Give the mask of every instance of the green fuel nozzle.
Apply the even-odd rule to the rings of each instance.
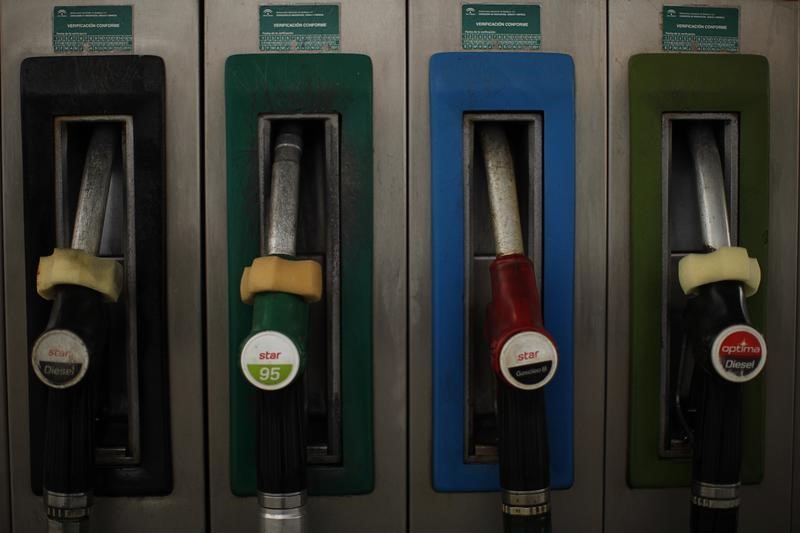
[[[265,217],[267,225],[262,254],[243,274],[241,289],[243,301],[254,305],[252,329],[241,350],[241,368],[246,379],[257,388],[257,485],[260,508],[260,531],[264,533],[300,533],[306,531],[305,508],[307,489],[305,457],[306,453],[304,391],[303,375],[309,331],[309,304],[321,298],[322,286],[321,266],[315,262],[294,259],[298,214],[300,167],[302,152],[302,130],[298,122],[288,122],[282,126],[275,140],[268,211]]]

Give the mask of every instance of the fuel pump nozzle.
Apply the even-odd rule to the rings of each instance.
[[[299,261],[294,258],[298,212],[300,169],[302,150],[302,131],[297,121],[283,124],[276,138],[272,166],[269,208],[262,202],[262,256],[245,269],[241,285],[243,301],[254,304],[252,331],[242,346],[241,360],[242,370],[247,380],[259,389],[257,393],[257,483],[261,533],[303,533],[307,532],[305,508],[307,498],[305,420],[303,380],[309,324],[309,303],[321,299],[321,266],[313,261]]]
[[[713,130],[709,124],[700,122],[690,125],[688,139],[693,161],[702,237],[707,254],[691,254],[683,258],[679,265],[679,276],[682,288],[687,295],[686,319],[687,327],[683,358],[694,360],[690,386],[691,403],[696,410],[693,427],[687,427],[693,446],[692,470],[691,529],[692,533],[734,533],[738,527],[738,517],[741,458],[741,438],[742,384],[755,378],[763,368],[766,358],[766,345],[761,334],[750,326],[744,298],[756,292],[760,279],[760,272],[756,260],[748,257],[745,249],[732,247],[721,160]]]
[[[90,360],[101,355],[105,348],[107,326],[104,309],[104,300],[117,300],[121,286],[121,266],[114,261],[103,261],[95,257],[99,249],[115,151],[118,141],[114,126],[102,123],[93,129],[83,169],[70,249],[55,249],[53,256],[41,259],[37,276],[37,288],[42,295],[54,300],[46,330],[36,340],[31,355],[34,372],[48,388],[44,451],[43,494],[47,515],[49,533],[88,533],[94,471],[93,398],[93,379],[83,379],[94,374]]]
[[[553,339],[543,326],[533,264],[524,254],[512,154],[503,127],[496,123],[481,124],[479,135],[486,171],[491,217],[497,256],[490,266],[492,298],[487,310],[486,331],[489,338],[492,367],[497,376],[497,410],[503,519],[506,531],[550,531],[549,455],[543,386],[551,380],[557,367],[557,350]]]

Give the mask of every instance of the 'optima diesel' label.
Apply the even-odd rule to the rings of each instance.
[[[714,368],[720,376],[729,381],[740,383],[754,379],[761,371],[765,365],[767,353],[765,341],[759,332],[753,328],[745,325],[735,325],[725,329],[717,336],[712,346],[712,363]]]
[[[548,337],[538,332],[528,331],[516,334],[507,341],[500,352],[499,364],[502,375],[510,385],[523,390],[534,390],[544,386],[554,377],[558,362],[556,347]]]
[[[55,388],[66,388],[79,383],[86,373],[89,362],[88,349],[82,340],[75,334],[70,331],[62,329],[55,329],[46,332],[39,337],[34,345],[31,356],[34,372],[45,385]]]
[[[281,389],[293,382],[299,371],[300,361],[298,349],[288,336],[276,331],[262,331],[249,338],[242,349],[241,356],[241,366],[243,374],[248,381],[259,389],[270,391]]]

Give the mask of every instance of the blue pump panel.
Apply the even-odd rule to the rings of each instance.
[[[542,301],[545,326],[555,338],[559,351],[559,366],[555,377],[546,387],[551,483],[552,488],[569,488],[573,481],[573,349],[574,231],[575,185],[574,66],[571,56],[551,53],[442,53],[432,56],[429,67],[432,182],[433,430],[433,486],[436,491],[500,491],[498,464],[465,464],[465,378],[464,369],[465,315],[464,308],[465,288],[463,142],[463,117],[466,112],[537,112],[543,114],[543,244]]]

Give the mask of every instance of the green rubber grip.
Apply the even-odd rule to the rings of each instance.
[[[302,297],[292,294],[277,292],[266,292],[257,294],[254,299],[252,322],[252,328],[249,335],[242,344],[242,346],[254,335],[263,331],[276,331],[288,336],[298,349],[300,360],[300,365],[298,376],[304,371],[306,363],[306,348],[309,331],[309,305]]]

